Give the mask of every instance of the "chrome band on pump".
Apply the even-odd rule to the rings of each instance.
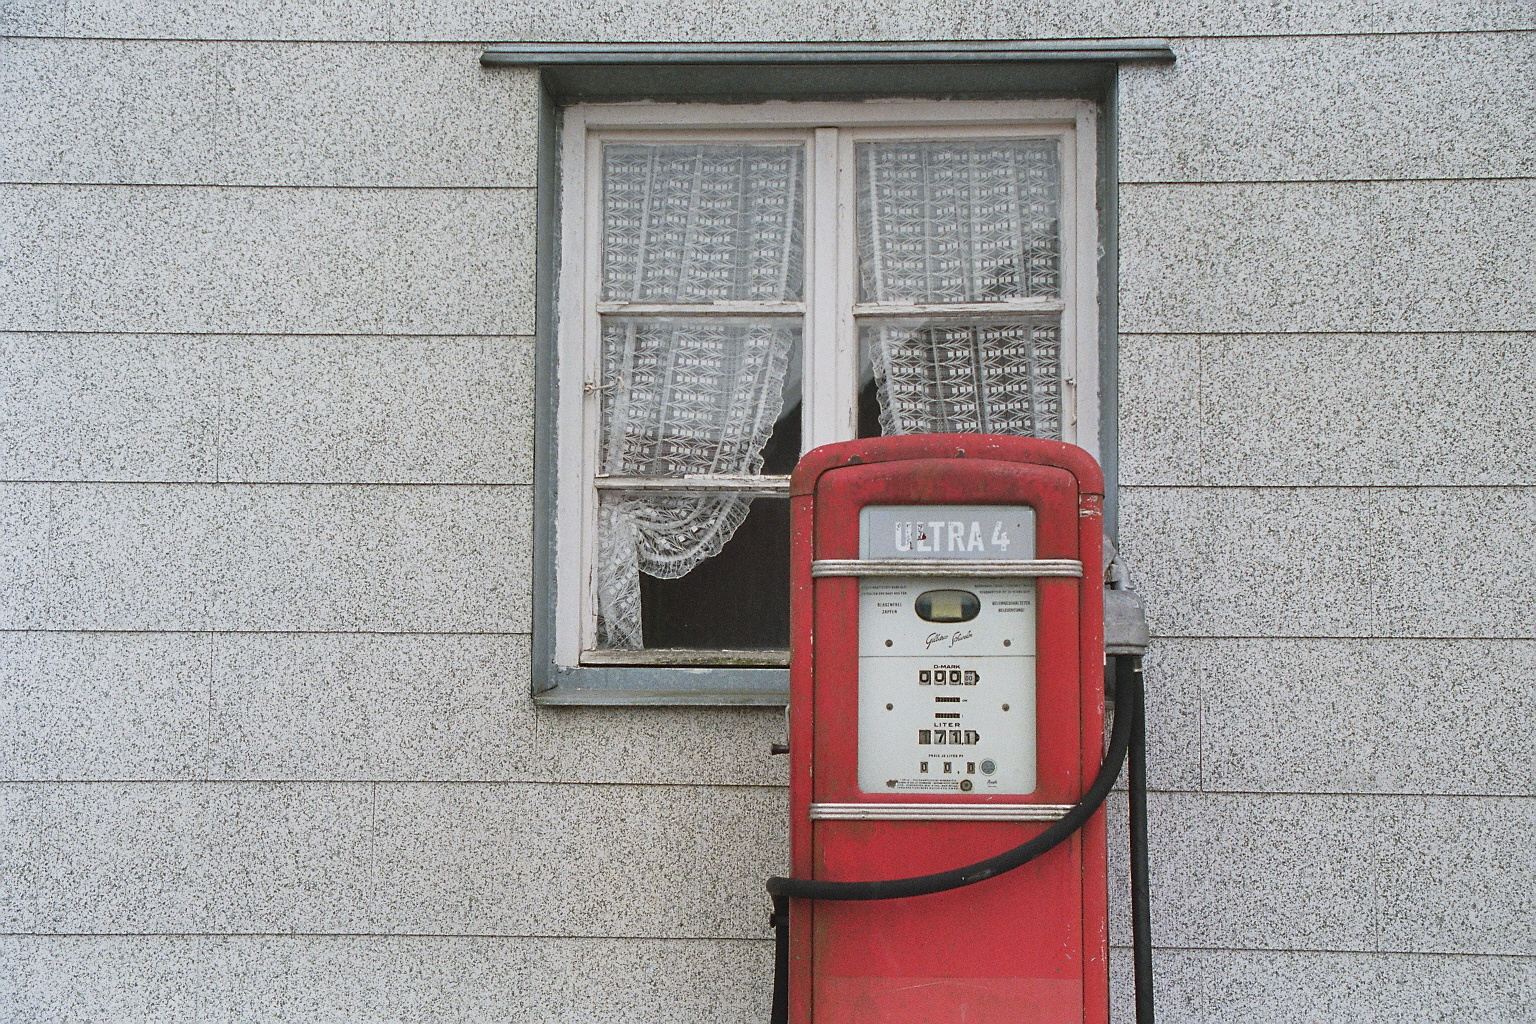
[[[989,560],[927,559],[819,559],[812,562],[812,577],[943,577],[992,578],[1059,577],[1081,578],[1083,573],[1082,561],[1067,559]]]
[[[923,803],[811,803],[810,818],[816,820],[858,821],[865,820],[964,821],[1002,821],[1047,822],[1060,820],[1071,809],[1070,805],[1044,804],[945,804]]]

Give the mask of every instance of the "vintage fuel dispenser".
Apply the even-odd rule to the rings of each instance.
[[[919,435],[837,443],[807,453],[792,477],[791,856],[793,877],[769,880],[780,944],[774,1019],[799,1024],[1104,1024],[1108,1019],[1106,842],[1101,803],[1120,769],[1133,717],[1119,712],[1108,755],[1104,745],[1103,476],[1091,455],[1071,445],[1043,439],[981,435]],[[1121,711],[1140,704],[1127,671],[1116,678]]]

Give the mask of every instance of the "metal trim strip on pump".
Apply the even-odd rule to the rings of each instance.
[[[813,820],[835,820],[848,821],[871,820],[952,821],[1013,821],[1036,822],[1061,820],[1073,805],[1049,804],[974,805],[950,805],[927,803],[898,804],[894,803],[869,804],[865,803],[811,803],[809,816]]]
[[[911,559],[818,559],[812,562],[811,577],[908,577],[912,576],[1010,578],[1056,577],[1081,578],[1084,574],[1082,561],[1066,559],[990,560]]]

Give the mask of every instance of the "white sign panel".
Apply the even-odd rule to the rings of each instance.
[[[914,505],[910,506],[866,506],[861,512],[861,559],[995,559],[1022,560],[1035,558],[1035,518],[1033,509],[1027,506]]]

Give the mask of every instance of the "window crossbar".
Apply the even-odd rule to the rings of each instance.
[[[804,316],[805,308],[802,302],[773,302],[743,300],[700,303],[664,303],[600,302],[596,304],[598,314],[619,316]]]
[[[854,305],[852,310],[854,317],[922,316],[926,317],[941,316],[967,317],[1030,314],[1060,314],[1065,308],[1065,303],[1058,299],[1022,299],[1018,300],[971,303],[863,303]]]
[[[626,492],[711,493],[726,492],[744,496],[782,497],[789,493],[790,478],[786,475],[718,474],[692,474],[678,477],[642,477],[599,475],[593,479],[598,490]]]
[[[580,659],[584,665],[698,667],[788,667],[790,651],[773,649],[753,650],[707,650],[664,648],[651,648],[640,650],[584,650]]]

